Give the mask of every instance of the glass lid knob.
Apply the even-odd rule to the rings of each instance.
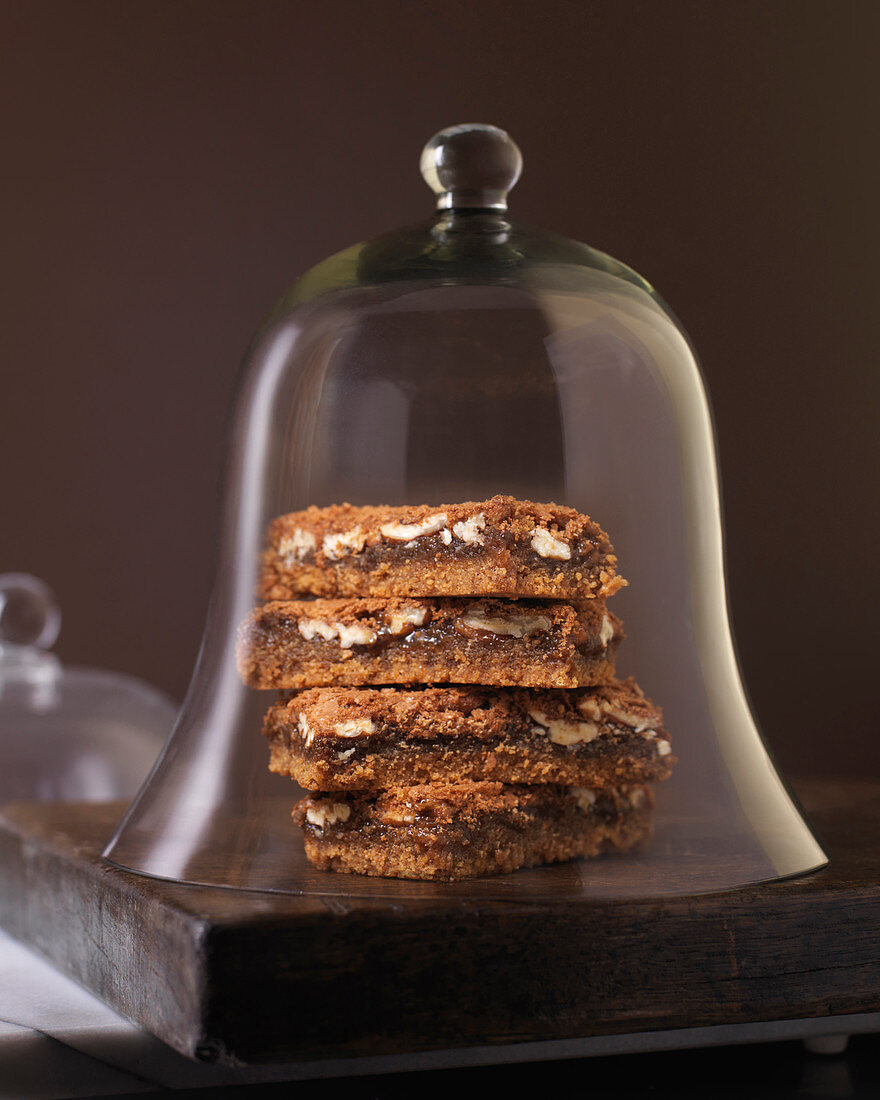
[[[507,208],[507,195],[519,178],[522,167],[522,155],[517,145],[504,130],[490,125],[471,123],[447,127],[430,139],[422,151],[420,169],[424,180],[437,196],[438,209],[463,208],[503,210]]]
[[[10,573],[0,575],[0,649],[5,644],[20,646],[34,646],[40,649],[49,649],[57,639],[61,623],[61,613],[53,592],[44,582],[31,575]]]

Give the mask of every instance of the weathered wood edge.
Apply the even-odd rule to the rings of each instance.
[[[165,883],[107,868],[94,844],[71,842],[77,827],[36,830],[12,814],[0,819],[0,922],[122,1013],[188,1056],[238,1063],[318,1058],[529,1041],[873,1011],[880,1009],[880,783],[819,790],[825,812],[814,810],[832,851],[833,865],[805,878],[699,897],[595,902],[584,899],[444,905],[436,901],[388,902],[367,898],[347,905],[315,898],[252,896]]]
[[[44,838],[14,832],[0,814],[0,923],[10,934],[30,946],[123,1015],[138,1023],[150,1019],[149,1030],[160,1036],[186,1034],[201,1011],[207,993],[202,955],[208,924],[165,904],[162,898],[141,889],[135,876],[119,876],[108,866],[97,863],[92,852],[71,848],[68,858],[60,857],[55,844],[46,847]],[[146,953],[137,931],[148,926],[156,931],[152,951]],[[174,959],[173,973],[165,972],[155,964],[159,958]],[[96,905],[83,904],[84,895],[94,895]],[[103,888],[111,880],[112,889]]]

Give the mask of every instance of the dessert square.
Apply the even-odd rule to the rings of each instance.
[[[373,794],[312,795],[296,805],[292,818],[303,828],[307,859],[320,869],[396,878],[449,881],[510,872],[519,868],[632,849],[650,839],[653,801],[650,790],[642,786],[599,789],[554,785],[530,786],[464,782],[400,787]]]
[[[243,623],[239,634],[238,665],[244,682],[257,689],[299,689],[329,685],[468,683],[549,687],[575,687],[606,682],[613,678],[615,651],[623,635],[620,622],[598,598],[577,605],[545,600],[507,600],[450,598],[388,599],[367,598],[343,600],[273,601],[256,608]]]
[[[368,597],[494,595],[508,597],[550,597],[573,600],[610,596],[626,583],[616,572],[616,560],[608,535],[589,517],[564,506],[524,501],[500,495],[486,501],[400,507],[339,505],[323,508],[313,507],[278,517],[270,524],[258,590],[262,599],[289,600],[303,595]]]
[[[452,686],[416,688],[314,688],[270,708],[263,728],[270,744],[271,770],[292,777],[302,787],[323,792],[368,790],[464,780],[527,784],[547,783],[596,787],[643,784],[667,779],[675,761],[660,711],[631,680],[598,687],[571,690]]]

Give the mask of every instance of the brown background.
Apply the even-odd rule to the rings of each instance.
[[[700,354],[714,406],[724,482],[732,611],[746,680],[766,735],[788,771],[880,772],[876,701],[878,534],[878,142],[880,6],[871,0],[694,2],[447,0],[442,2],[26,2],[0,3],[3,263],[0,416],[0,570],[34,571],[56,588],[66,619],[58,648],[65,660],[135,672],[182,697],[200,639],[217,531],[218,479],[227,411],[240,355],[269,304],[295,276],[333,250],[429,213],[431,201],[416,172],[420,146],[435,130],[458,121],[489,121],[511,130],[527,162],[513,205],[516,216],[591,243],[632,265],[655,283],[682,321]]]

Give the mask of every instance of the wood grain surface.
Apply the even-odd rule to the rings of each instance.
[[[120,814],[119,805],[8,805],[0,816],[0,923],[122,1013],[188,1056],[239,1063],[351,1056],[880,1011],[880,782],[811,781],[797,790],[832,857],[829,867],[805,877],[701,896],[599,900],[573,896],[488,899],[268,895],[170,883],[120,871],[106,864],[99,855]]]

